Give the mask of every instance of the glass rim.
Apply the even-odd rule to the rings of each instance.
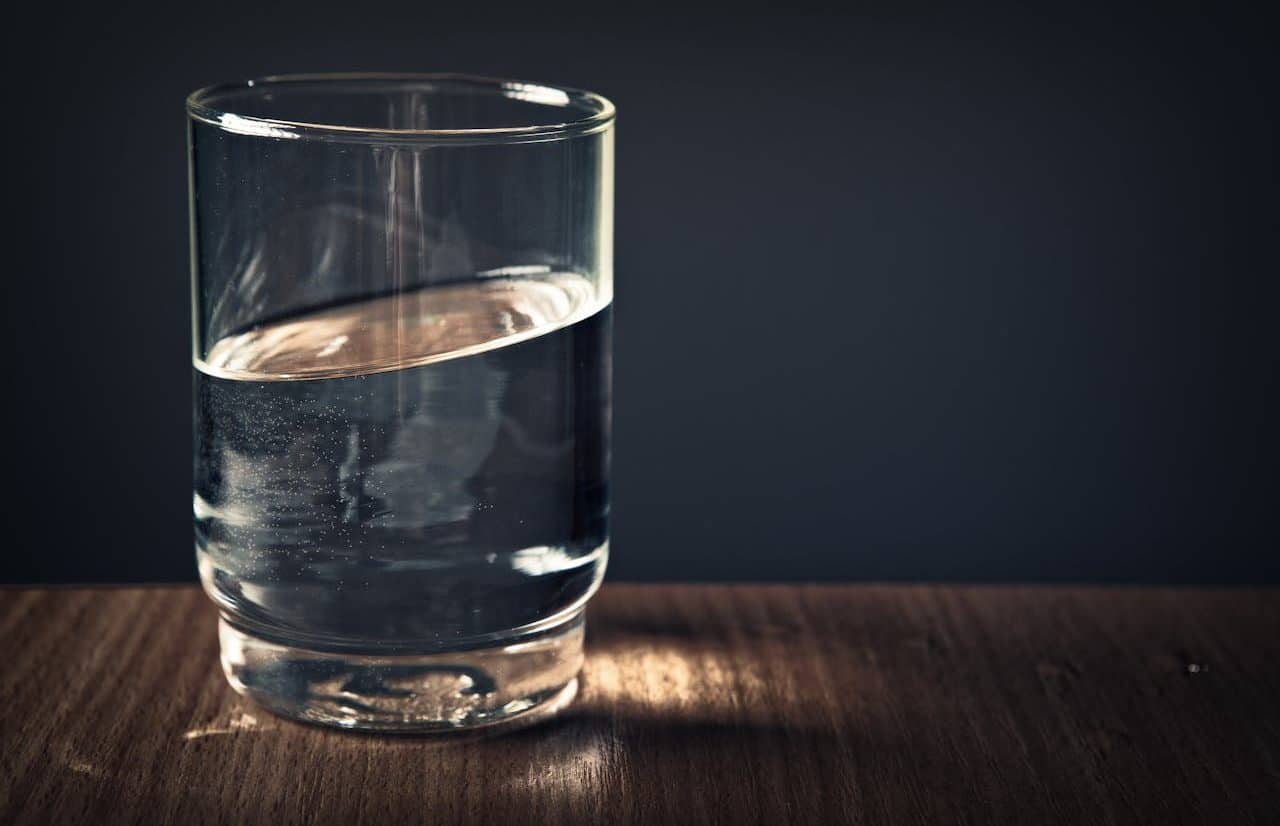
[[[504,78],[456,73],[349,72],[272,75],[249,80],[214,84],[195,90],[186,97],[186,111],[191,118],[236,134],[268,138],[321,140],[361,143],[514,143],[557,140],[604,131],[612,125],[617,111],[611,101],[599,94],[575,88]],[[259,92],[307,83],[323,85],[380,80],[392,84],[435,86],[449,85],[467,87],[478,93],[486,93],[543,106],[577,110],[580,116],[553,123],[445,129],[371,127],[291,120],[235,113],[234,106],[218,106],[219,98],[235,92]]]

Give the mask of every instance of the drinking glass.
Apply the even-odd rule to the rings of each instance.
[[[348,728],[421,730],[466,728],[552,713],[573,698],[583,657],[583,608],[603,577],[608,553],[614,107],[598,94],[540,84],[463,75],[290,75],[209,87],[189,96],[194,392],[194,534],[201,582],[219,609],[222,665],[232,687],[282,715]]]

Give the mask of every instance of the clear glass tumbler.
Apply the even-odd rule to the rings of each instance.
[[[553,712],[572,698],[583,657],[583,608],[603,577],[608,552],[614,108],[598,94],[531,83],[461,76],[360,74],[276,77],[203,89],[188,98],[193,292],[195,543],[202,585],[219,607],[223,669],[234,688],[283,715],[350,728],[427,730],[464,728]]]

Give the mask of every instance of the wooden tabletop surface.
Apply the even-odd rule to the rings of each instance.
[[[1280,823],[1280,591],[1109,588],[678,586],[608,585],[592,602],[581,694],[562,718],[501,736],[458,738],[356,735],[300,725],[276,718],[231,692],[219,672],[214,609],[196,588],[0,589],[0,823],[632,823],[821,824]]]

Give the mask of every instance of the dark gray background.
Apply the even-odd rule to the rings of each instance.
[[[1280,580],[1273,477],[1277,469],[1276,109],[1272,29],[1231,11],[935,10],[899,3],[833,14],[739,5],[732,16],[679,7],[561,9],[535,4],[342,4],[327,2],[130,9],[111,3],[75,14],[50,3],[12,31],[44,57],[9,78],[6,125],[12,261],[6,279],[8,541],[0,574],[6,581],[171,580],[195,577],[190,530],[190,385],[184,93],[206,83],[280,72],[364,69],[480,72],[593,88],[619,103],[614,577],[642,579],[861,579],[1247,582]]]

